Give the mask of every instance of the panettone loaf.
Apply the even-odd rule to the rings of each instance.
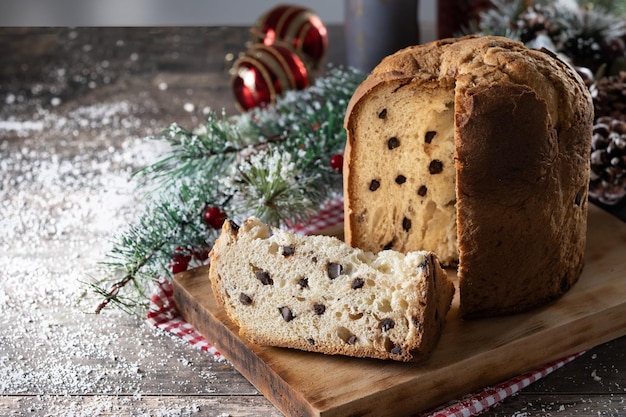
[[[352,248],[334,237],[297,235],[269,227],[255,218],[248,218],[240,227],[227,220],[210,254],[210,277],[215,298],[224,307],[227,314],[240,328],[240,333],[257,344],[292,348],[323,353],[406,361],[426,360],[438,341],[454,292],[454,286],[433,253],[425,252],[412,252],[405,255],[394,251],[384,251],[377,255]]]
[[[590,94],[576,72],[547,50],[530,50],[520,43],[505,38],[472,36],[458,39],[448,39],[404,49],[384,59],[355,92],[348,107],[345,120],[348,138],[344,158],[345,234],[347,244],[373,252],[388,248],[402,251],[433,250],[444,265],[458,265],[461,316],[467,318],[521,312],[550,301],[567,291],[578,278],[582,270],[586,231],[589,158],[593,113]]]

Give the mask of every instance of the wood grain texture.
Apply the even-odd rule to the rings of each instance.
[[[435,406],[563,357],[592,347],[626,334],[626,225],[595,207],[590,207],[586,267],[580,280],[564,297],[546,306],[525,314],[501,318],[464,321],[458,317],[458,295],[454,300],[442,337],[432,357],[426,363],[410,364],[315,354],[287,349],[256,346],[239,337],[237,328],[215,303],[211,292],[207,268],[201,268],[177,275],[174,280],[175,298],[182,316],[219,349],[235,366],[252,383],[286,415],[321,416],[340,416],[409,415]],[[448,271],[454,279],[454,271]]]
[[[261,396],[215,396],[177,395],[127,395],[95,395],[87,396],[65,395],[9,396],[0,396],[0,416],[21,416],[30,417],[61,416],[90,417],[95,416],[102,417],[109,416],[113,417],[126,416],[191,416],[214,417],[234,416],[241,417],[280,417],[282,414]]]

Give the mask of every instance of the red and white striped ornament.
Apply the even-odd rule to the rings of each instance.
[[[294,50],[305,60],[310,62],[311,69],[317,69],[325,56],[328,44],[327,30],[319,17],[311,10],[307,8],[293,5],[279,5],[270,10],[260,17],[251,31],[251,43],[262,43],[267,46],[284,43]]]
[[[294,89],[299,90],[310,86],[309,72],[304,62],[296,52],[284,46],[276,44],[271,45],[255,44],[248,49],[245,54],[236,61],[233,67],[232,87],[236,100],[237,107],[242,111],[246,111],[252,108],[272,103],[287,90]]]

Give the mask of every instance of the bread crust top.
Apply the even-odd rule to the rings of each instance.
[[[528,86],[542,99],[547,102],[554,125],[566,124],[576,119],[572,117],[581,108],[592,108],[592,101],[589,93],[579,75],[568,65],[547,49],[530,49],[520,42],[497,36],[483,36],[469,35],[461,38],[450,38],[405,48],[384,58],[372,71],[366,80],[357,88],[348,105],[345,116],[344,124],[348,129],[353,113],[353,109],[368,92],[382,82],[404,79],[408,82],[431,82],[436,80],[440,85],[456,86],[457,93],[468,94],[467,90],[506,83]],[[562,97],[568,97],[573,100],[561,101]]]

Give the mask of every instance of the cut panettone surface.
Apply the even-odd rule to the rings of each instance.
[[[347,240],[355,246],[374,253],[388,248],[403,252],[418,248],[435,252],[444,265],[451,265],[458,260],[456,221],[455,169],[454,158],[454,86],[442,87],[437,84],[417,84],[401,79],[381,84],[370,92],[369,99],[362,101],[352,110],[359,113],[360,122],[354,124],[352,134],[359,140],[349,141],[347,154],[359,156],[349,160],[346,170],[350,176],[347,194],[351,196],[350,207],[355,209],[345,219],[352,224],[346,231],[351,232]]]
[[[384,251],[377,255],[354,248],[331,236],[302,236],[271,228],[254,218],[249,218],[240,227],[225,221],[222,232],[211,253],[210,278],[216,299],[225,309],[228,315],[239,327],[242,335],[261,345],[287,347],[323,353],[404,361],[426,360],[437,342],[454,293],[454,286],[440,266],[436,256],[429,252],[413,252],[406,255],[393,251]]]

